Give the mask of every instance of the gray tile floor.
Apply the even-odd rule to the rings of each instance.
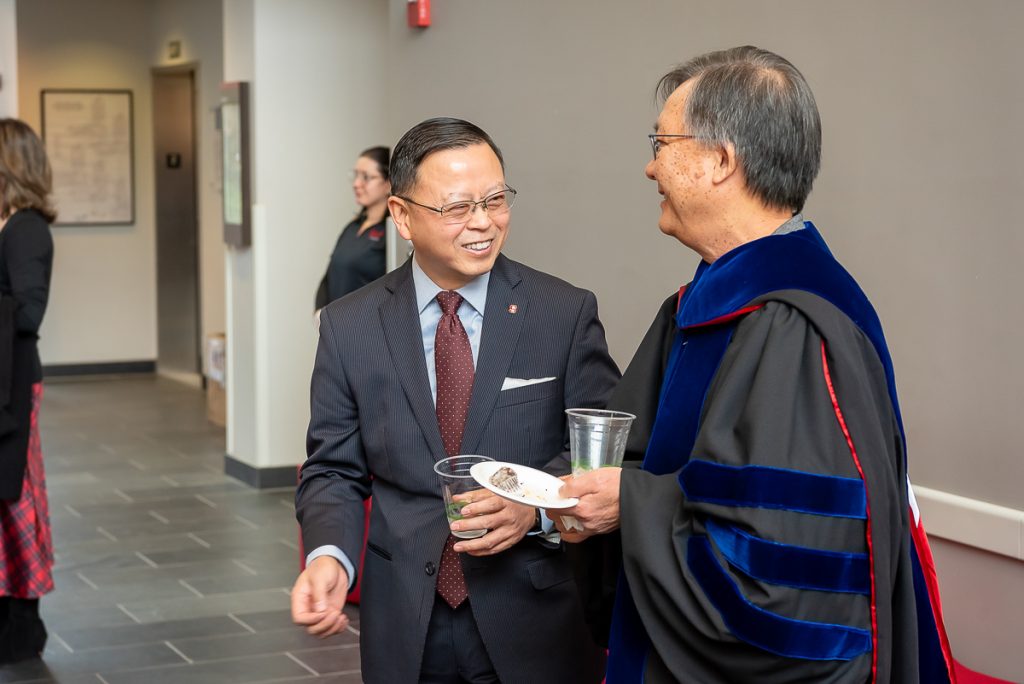
[[[130,684],[295,682],[360,683],[358,648],[358,610],[351,607],[352,631],[321,642],[290,623],[287,593],[299,569],[292,488],[257,491],[223,475],[224,432],[206,421],[202,391],[154,376],[47,382],[40,419],[55,549],[55,591],[42,599],[42,611],[51,636],[42,662],[0,667],[0,683],[37,682]]]

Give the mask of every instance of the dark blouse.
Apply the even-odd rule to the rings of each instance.
[[[325,284],[318,293],[316,305],[319,308],[371,282],[384,275],[386,268],[385,233],[384,220],[370,227],[360,235],[359,230],[363,220],[358,218],[346,226],[339,238],[332,253],[325,278]]]
[[[20,495],[29,435],[32,385],[43,378],[37,346],[38,332],[47,304],[53,260],[53,242],[49,226],[44,217],[34,210],[22,210],[15,213],[0,232],[0,296],[13,299],[13,340],[10,359],[0,359],[4,363],[10,363],[10,382],[9,405],[3,408],[13,420],[14,430],[0,436],[0,498],[15,499]]]
[[[38,332],[47,305],[52,267],[54,248],[50,228],[43,216],[34,210],[22,210],[15,213],[0,232],[0,294],[12,296],[16,305],[14,320],[17,342],[15,347],[23,347],[21,359],[30,358],[33,366],[32,381],[41,380],[41,371],[37,349]]]

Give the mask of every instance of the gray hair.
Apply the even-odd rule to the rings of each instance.
[[[686,81],[694,81],[685,106],[684,121],[686,132],[709,146],[733,143],[750,192],[769,208],[801,211],[820,168],[821,152],[821,127],[819,114],[811,89],[802,75],[789,61],[771,52],[752,46],[744,46],[700,55],[677,67],[660,79],[656,92],[663,101]]]
[[[407,195],[416,183],[418,168],[426,157],[435,152],[451,149],[464,148],[479,144],[487,144],[495,154],[504,170],[503,158],[499,149],[487,133],[470,122],[453,118],[434,118],[419,123],[404,134],[395,147],[391,160],[390,173],[393,196]]]

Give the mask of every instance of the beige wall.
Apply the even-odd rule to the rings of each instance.
[[[227,370],[227,455],[241,454],[243,460],[255,462],[257,452],[256,425],[256,377],[255,352],[252,342],[254,331],[254,293],[252,265],[253,249],[228,248],[225,253],[226,294]],[[223,0],[223,19],[224,35],[223,46],[224,82],[253,82],[255,70],[254,37],[254,0]],[[255,149],[250,151],[254,163],[256,158]]]
[[[658,202],[655,185],[642,174],[650,153],[645,137],[658,113],[652,91],[659,77],[673,65],[703,51],[750,43],[783,53],[804,72],[816,94],[824,123],[824,165],[807,209],[841,261],[854,273],[879,310],[894,357],[910,449],[910,474],[917,484],[1024,512],[1024,463],[1016,435],[1024,398],[1024,309],[1017,300],[1024,289],[1024,240],[1018,204],[1024,181],[1024,139],[1016,131],[1024,117],[1019,30],[1024,26],[1024,4],[1010,0],[919,0],[846,3],[791,0],[768,3],[728,0],[711,3],[645,0],[623,3],[452,0],[433,4],[433,26],[422,31],[405,27],[403,0],[391,0],[390,125],[395,136],[426,116],[449,115],[472,119],[491,133],[506,154],[509,182],[520,191],[507,253],[596,291],[614,357],[627,363],[661,300],[692,274],[697,258],[657,230]],[[1024,593],[1024,562],[965,549],[937,556],[957,653],[969,664],[1024,681],[1024,660],[1017,649],[995,650],[988,645],[1021,633],[1017,619],[994,608],[992,621],[973,626],[975,587],[953,579],[959,572],[989,580],[984,602]],[[1024,527],[1010,522],[1003,543],[1017,550]]]
[[[1002,556],[986,553],[961,544],[932,539],[932,548],[939,574],[948,634],[954,653],[965,665],[989,675],[1015,682],[1024,682],[1024,655],[1021,651],[1021,640],[1024,633],[1024,599],[1022,563]]]
[[[893,351],[912,455],[911,474],[916,483],[1024,510],[1024,458],[1019,458],[1016,429],[1024,396],[1024,363],[1014,362],[1024,342],[1024,308],[1016,301],[1024,286],[1024,240],[1017,199],[1024,184],[1024,139],[1015,132],[1024,115],[1024,89],[1020,88],[1019,28],[1024,25],[1024,4],[1004,0],[823,3],[806,0],[777,3],[644,1],[627,3],[456,0],[434,4],[434,25],[426,30],[408,29],[403,22],[404,2],[391,0],[390,123],[396,135],[424,117],[447,114],[473,119],[491,133],[506,153],[509,180],[519,191],[508,253],[596,291],[615,358],[626,363],[662,298],[691,276],[697,258],[657,230],[658,202],[655,185],[642,174],[650,152],[645,138],[658,112],[651,93],[659,77],[674,64],[705,50],[751,43],[781,52],[802,69],[816,93],[824,123],[824,164],[806,212],[877,305]]]
[[[17,4],[20,117],[39,131],[40,119],[40,91],[45,88],[130,89],[133,93],[134,134],[135,224],[127,226],[55,227],[55,258],[50,300],[41,331],[40,353],[45,364],[154,359],[156,354],[155,319],[155,240],[152,137],[149,66],[151,13],[148,4],[125,0],[107,0],[85,3],[72,0],[22,1]]]
[[[151,86],[151,68],[187,62],[197,64],[198,198],[200,241],[201,333],[224,330],[224,285],[219,196],[212,107],[216,105],[221,74],[221,4],[203,0],[159,0],[147,4],[129,0],[24,0],[17,4],[19,116],[39,129],[40,91],[45,88],[111,88],[132,90],[134,119],[135,223],[129,226],[55,227],[54,234],[56,252],[50,303],[41,332],[40,351],[44,364],[92,363],[156,359],[156,274]],[[168,60],[165,43],[172,39],[182,40],[182,59]]]
[[[15,0],[0,0],[0,118],[16,117],[18,113],[17,34]]]
[[[228,251],[230,281],[229,378],[229,456],[253,468],[290,467],[304,459],[304,437],[309,418],[308,391],[316,340],[312,319],[314,295],[339,232],[356,212],[348,175],[361,149],[385,141],[383,62],[367,57],[385,53],[387,6],[362,0],[230,0],[225,3],[225,78],[252,80],[253,247]]]

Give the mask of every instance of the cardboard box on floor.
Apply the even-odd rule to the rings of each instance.
[[[222,427],[226,427],[226,389],[225,385],[226,373],[226,336],[222,333],[214,333],[207,336],[205,347],[204,361],[206,381],[207,409],[207,418],[213,423]]]

